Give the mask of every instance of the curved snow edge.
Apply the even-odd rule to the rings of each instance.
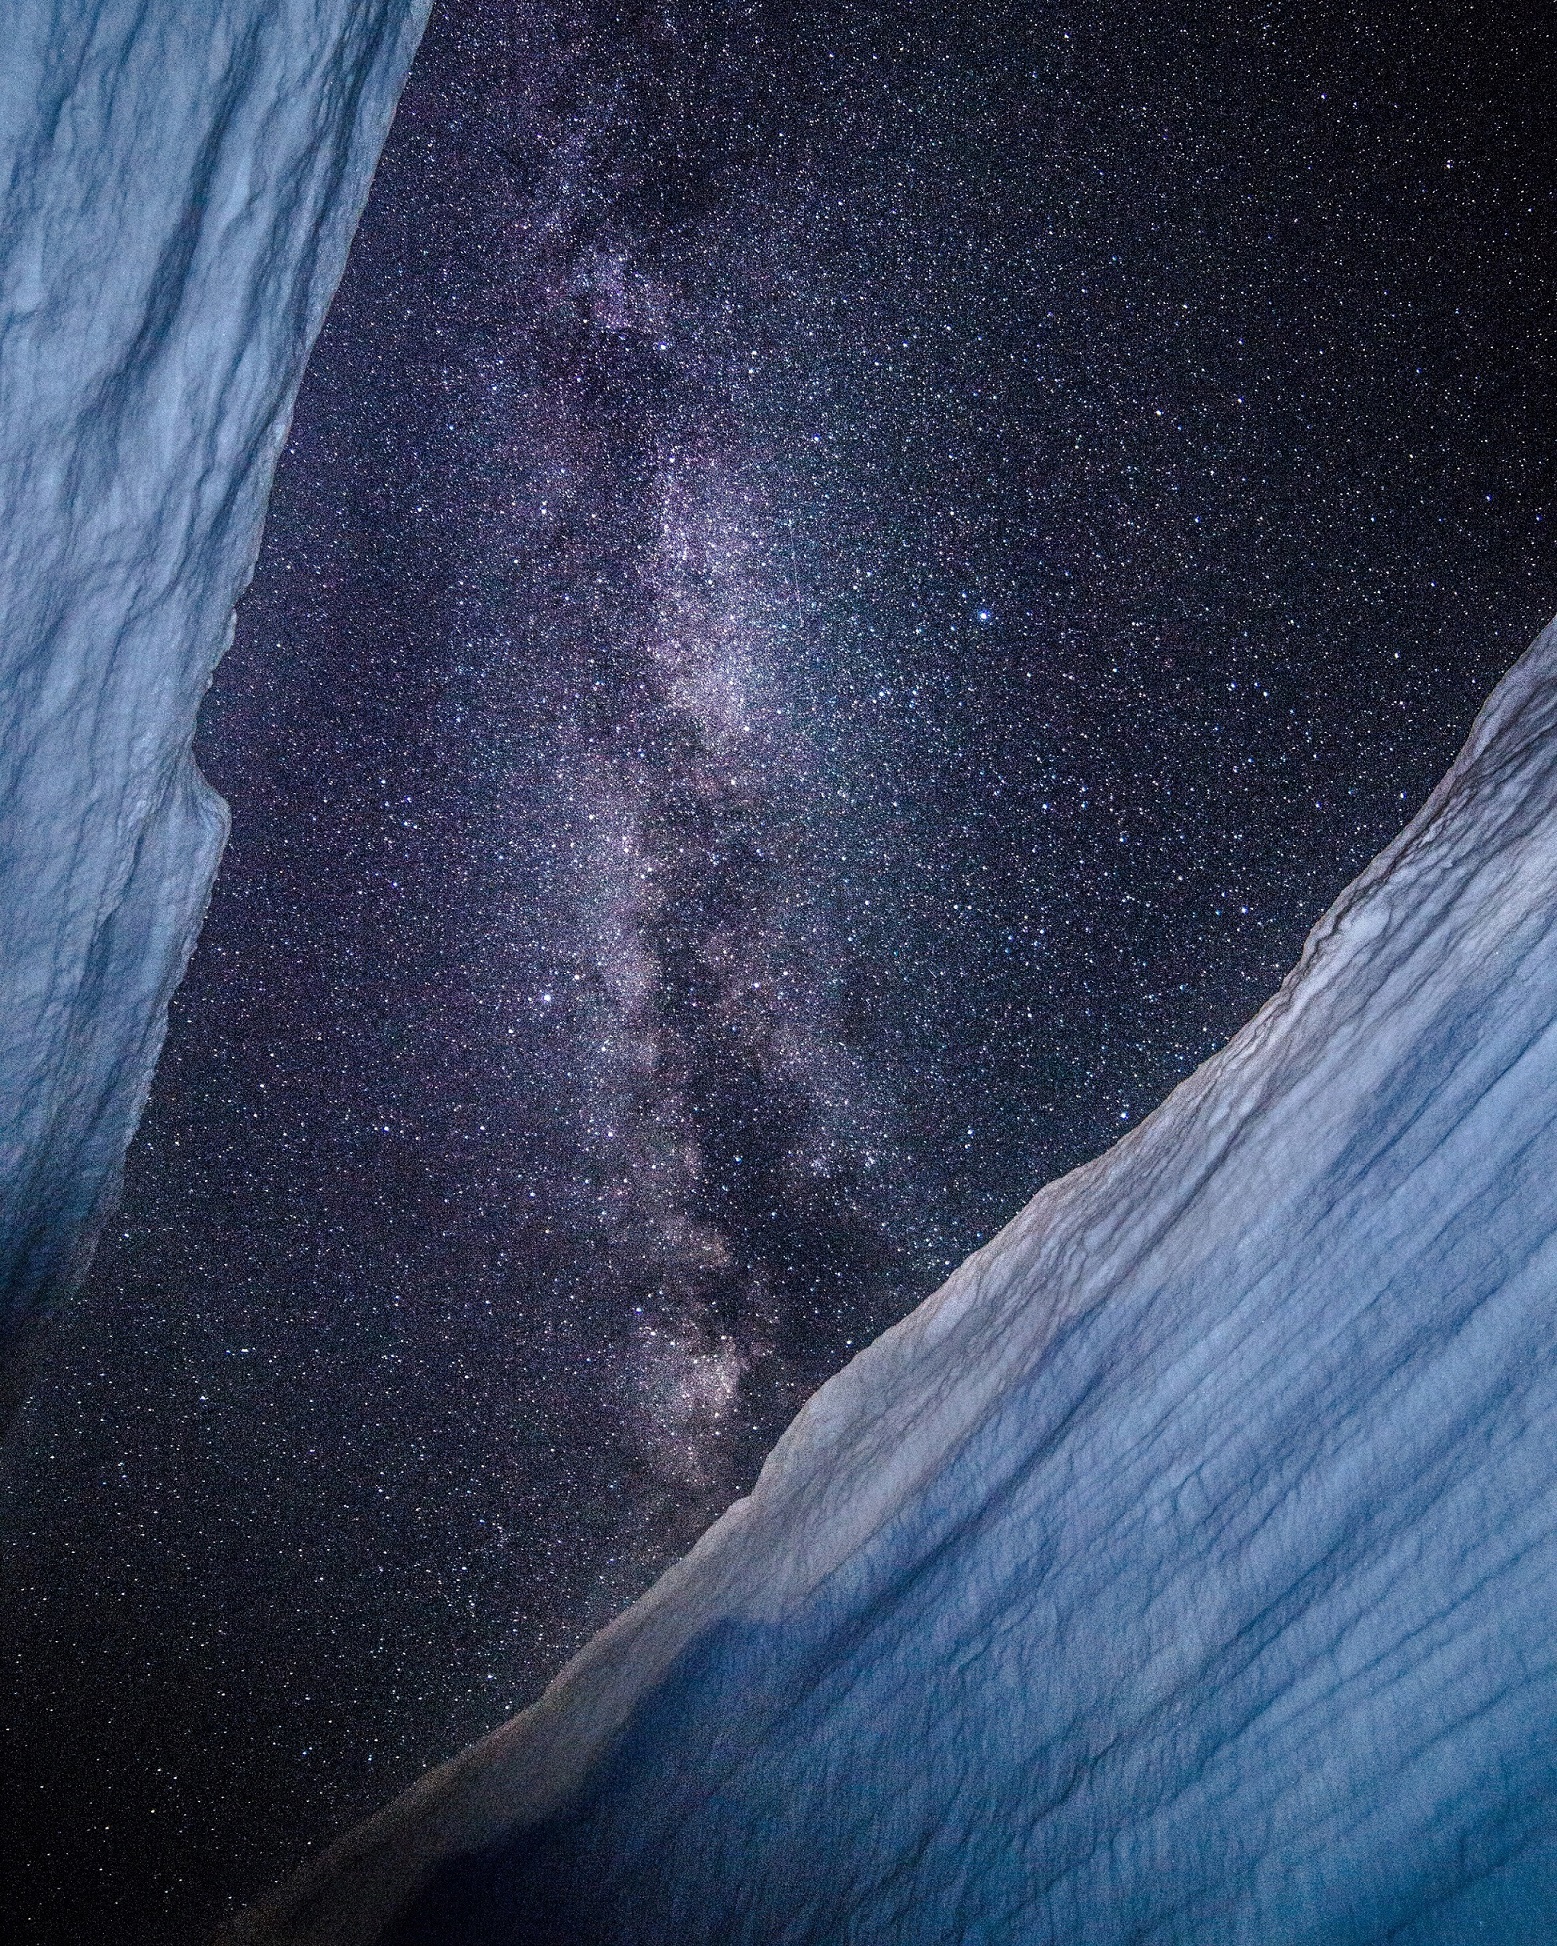
[[[1351,1033],[1377,1030],[1367,1010],[1424,948],[1439,960],[1473,959],[1477,940],[1455,941],[1451,928],[1466,882],[1489,870],[1507,875],[1509,926],[1528,905],[1513,894],[1532,869],[1519,844],[1557,805],[1557,621],[1552,622],[1497,687],[1454,763],[1405,830],[1343,891],[1311,931],[1297,965],[1248,1024],[1107,1152],[1049,1185],[931,1296],[818,1390],[775,1445],[749,1498],[737,1501],[653,1587],[574,1656],[535,1704],[428,1775],[222,1932],[228,1946],[369,1946],[441,1863],[540,1821],[566,1802],[693,1637],[724,1619],[772,1620],[835,1573],[948,1463],[996,1405],[1014,1374],[1032,1366],[1060,1327],[1131,1278],[1273,1107],[1316,1087]]]

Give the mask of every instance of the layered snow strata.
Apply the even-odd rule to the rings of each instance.
[[[1557,623],[1496,691],[1454,768],[1416,820],[1324,917],[1279,993],[1236,1039],[1104,1157],[1049,1187],[937,1294],[818,1393],[776,1448],[753,1494],[563,1672],[542,1700],[344,1840],[236,1931],[242,1941],[418,1946],[1044,1942],[1536,1941],[1557,1931],[1557,751]]]
[[[252,567],[269,488],[302,367],[335,287],[429,0],[15,0],[6,9],[0,83],[0,466],[5,508],[0,547],[0,1340],[69,1287],[83,1265],[145,1097],[171,994],[187,962],[225,836],[226,811],[189,756],[196,710]]]

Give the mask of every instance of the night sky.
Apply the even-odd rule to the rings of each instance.
[[[200,762],[234,808],[234,835],[96,1272],[61,1328],[4,1461],[7,1873],[28,1940],[185,1943],[324,1839],[521,1704],[739,1492],[805,1396],[1056,1175],[1102,1150],[1230,1034],[1274,988],[1319,912],[1422,801],[1496,679],[1554,610],[1554,30],[1549,6],[1157,0],[1152,5],[557,5],[454,0],[437,8],[296,416],[254,585],[202,716]]]

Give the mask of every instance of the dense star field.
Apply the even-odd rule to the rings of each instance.
[[[1247,1018],[1295,957],[1307,926],[1427,794],[1495,679],[1553,611],[1553,28],[1544,7],[1265,4],[643,7],[452,0],[436,10],[298,411],[254,585],[202,718],[200,761],[234,808],[234,835],[108,1237],[5,1455],[8,1887],[30,1940],[180,1941],[519,1704],[728,1503],[806,1395],[1057,1174],[1103,1149]]]

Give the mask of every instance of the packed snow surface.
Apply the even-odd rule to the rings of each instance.
[[[191,950],[226,833],[226,811],[189,756],[196,711],[252,567],[272,476],[303,365],[337,281],[429,0],[9,0],[0,73],[0,448],[5,514],[0,532],[0,1266],[0,1341],[69,1287],[84,1264],[148,1088],[169,1001]]]
[[[1295,971],[1258,1017],[1110,1153],[1047,1188],[933,1298],[822,1388],[776,1448],[753,1494],[563,1672],[543,1700],[349,1836],[238,1929],[243,1940],[419,1946],[756,1946],[1137,1942],[1546,1941],[1557,1931],[1557,695],[1557,623],[1504,681],[1428,806],[1317,926]]]

